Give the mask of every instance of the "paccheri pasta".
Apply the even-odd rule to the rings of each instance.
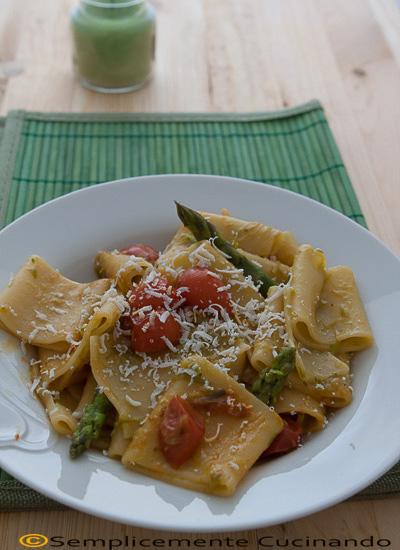
[[[126,249],[98,252],[94,262],[98,280],[84,284],[68,280],[39,256],[30,257],[6,289],[0,293],[0,327],[34,347],[37,356],[30,363],[32,390],[43,403],[55,432],[72,439],[70,453],[73,459],[90,447],[103,450],[110,457],[143,474],[194,490],[224,496],[232,495],[240,481],[259,458],[280,455],[297,448],[306,434],[324,429],[330,410],[347,406],[352,398],[350,365],[353,354],[373,345],[373,337],[351,268],[343,266],[327,268],[324,253],[308,244],[299,245],[292,234],[262,224],[235,219],[227,214],[201,214],[177,204],[182,225],[161,255],[147,245],[138,244]]]

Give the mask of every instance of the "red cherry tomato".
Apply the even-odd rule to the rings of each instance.
[[[297,448],[301,442],[302,434],[302,428],[298,420],[290,415],[281,415],[284,422],[284,427],[281,433],[276,437],[268,448],[262,453],[261,457],[264,458],[275,455],[279,455],[287,453]]]
[[[205,425],[203,416],[197,411],[185,400],[178,396],[176,396],[171,399],[166,408],[159,429],[159,442],[161,450],[168,463],[174,468],[178,468],[192,456],[200,445],[203,439],[205,431]]]
[[[231,305],[229,295],[226,289],[220,289],[225,285],[220,277],[216,276],[206,268],[195,267],[186,270],[178,276],[175,285],[178,289],[182,287],[189,289],[181,293],[186,299],[185,305],[192,306],[196,306],[203,310],[213,304],[218,304],[231,313]]]
[[[155,263],[159,256],[159,253],[152,247],[148,245],[142,244],[135,244],[131,246],[121,249],[120,252],[121,254],[132,255],[143,258],[151,263]]]
[[[165,309],[160,308],[148,314],[142,320],[137,316],[133,316],[132,321],[132,336],[131,341],[132,349],[138,352],[153,353],[164,351],[169,348],[164,338],[166,338],[174,345],[179,342],[181,335],[181,327],[171,313],[167,314]],[[159,316],[164,317],[165,314],[164,323]]]
[[[168,279],[162,276],[157,276],[152,282],[139,284],[132,292],[128,300],[132,310],[132,312],[145,306],[150,306],[155,309],[161,307],[172,307],[175,302],[176,304],[177,298],[176,293]]]

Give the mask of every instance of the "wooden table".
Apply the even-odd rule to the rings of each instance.
[[[400,194],[398,187],[400,171],[400,8],[391,0],[152,0],[158,12],[157,64],[154,79],[148,87],[134,94],[115,96],[100,95],[81,89],[72,76],[68,13],[73,0],[0,0],[0,97],[2,114],[16,108],[44,111],[243,111],[277,109],[317,98],[323,103],[370,228],[396,252],[400,252]],[[392,540],[392,547],[400,543],[400,531],[396,522],[399,518],[400,500],[394,498],[377,501],[347,502],[306,518],[269,529],[232,535],[251,540],[250,548],[257,548],[256,536],[269,535],[282,538],[363,538],[371,536]],[[0,520],[1,547],[6,550],[20,548],[17,539],[22,534],[36,532],[68,538],[121,538],[126,535],[137,538],[171,538],[173,534],[141,530],[101,520],[74,511],[1,514]]]

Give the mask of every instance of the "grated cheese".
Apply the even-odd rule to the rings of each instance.
[[[161,336],[161,338],[165,343],[169,349],[173,352],[177,352],[178,350],[166,336]]]
[[[132,399],[129,395],[125,395],[125,398],[128,403],[134,407],[138,407],[142,405],[142,402]]]
[[[204,438],[204,441],[208,443],[210,443],[216,440],[219,436],[221,428],[223,425],[222,423],[218,423],[216,432],[213,436],[208,438]]]
[[[106,354],[108,350],[107,349],[106,341],[108,340],[109,335],[107,334],[103,334],[99,337],[100,347],[99,345],[99,350],[101,354]]]
[[[205,248],[206,244],[207,243],[203,243],[199,246],[188,255],[188,259],[192,266],[204,267],[209,268],[215,260],[214,255]]]
[[[49,305],[51,306],[47,306],[49,310],[54,312],[60,315],[63,315],[67,313],[67,311],[61,308],[55,306]]]
[[[45,314],[37,310],[34,310],[36,317],[41,320],[45,321],[49,321],[48,316]]]
[[[30,393],[33,395],[38,387],[40,383],[40,377],[39,379],[38,377],[34,379],[30,387]]]

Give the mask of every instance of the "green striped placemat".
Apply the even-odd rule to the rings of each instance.
[[[0,228],[40,204],[71,191],[106,181],[132,176],[167,173],[196,173],[226,175],[272,184],[306,195],[338,210],[365,226],[365,221],[321,105],[316,100],[298,107],[271,113],[237,114],[47,114],[18,111],[11,112],[0,125],[1,146],[0,153]],[[52,509],[58,505],[9,477],[5,472],[0,471],[0,510]],[[358,496],[361,497],[379,497],[400,492],[400,467],[396,467]]]

